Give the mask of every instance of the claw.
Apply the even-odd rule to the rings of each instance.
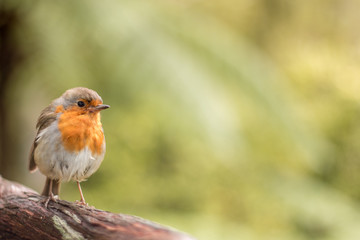
[[[48,206],[49,201],[51,200],[55,202],[58,202],[56,201],[60,198],[59,197],[58,195],[53,195],[55,194],[51,193],[50,194],[45,201],[45,202],[44,204],[46,209]]]
[[[82,200],[76,200],[75,203],[81,205],[89,207],[89,204]]]

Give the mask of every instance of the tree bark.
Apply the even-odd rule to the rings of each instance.
[[[193,240],[195,239],[183,233],[165,227],[153,222],[134,216],[123,214],[117,214],[77,204],[62,200],[50,201],[46,209],[44,205],[46,197],[40,195],[33,190],[19,184],[3,179],[0,175],[0,239],[105,239],[134,240]]]

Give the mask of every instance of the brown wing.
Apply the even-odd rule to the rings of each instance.
[[[32,172],[36,170],[37,168],[34,158],[34,152],[37,146],[38,135],[41,131],[42,130],[47,127],[53,122],[56,120],[57,113],[54,112],[54,106],[51,104],[42,111],[38,120],[36,127],[38,129],[37,134],[33,143],[30,151],[29,162],[29,170]]]

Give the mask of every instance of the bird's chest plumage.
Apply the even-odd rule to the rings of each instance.
[[[35,151],[35,161],[41,172],[52,179],[58,179],[66,181],[71,179],[79,181],[84,180],[96,171],[102,162],[105,152],[105,140],[99,115],[81,114],[69,111],[61,113],[55,122],[41,132],[39,134],[37,142],[38,145]]]
[[[99,154],[102,152],[103,148],[104,135],[103,132],[99,114],[80,114],[76,112],[69,111],[64,113],[60,115],[58,123],[58,128],[61,133],[62,141],[66,150],[73,152],[78,152],[87,147],[91,150],[92,154]]]

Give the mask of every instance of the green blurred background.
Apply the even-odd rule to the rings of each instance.
[[[169,0],[141,1],[137,0],[39,1],[2,0],[0,4],[1,50],[1,83],[0,94],[1,146],[0,173],[8,179],[18,181],[41,192],[45,178],[40,173],[32,174],[27,172],[28,153],[35,134],[36,120],[42,109],[67,89],[78,86],[84,86],[96,90],[111,108],[101,113],[107,142],[107,154],[99,170],[86,182],[82,184],[86,200],[97,208],[136,215],[180,229],[200,239],[214,240],[263,239],[293,239],[360,240],[360,94],[360,33],[358,29],[360,2],[353,0],[319,0],[315,1],[255,0],[187,0],[181,1]],[[61,198],[72,201],[79,198],[76,183],[67,183],[62,186]]]

